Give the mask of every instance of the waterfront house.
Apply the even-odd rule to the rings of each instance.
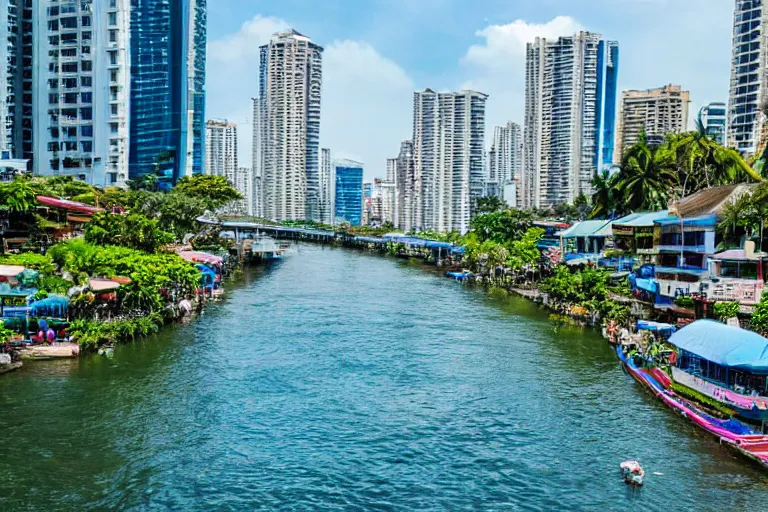
[[[656,263],[658,252],[656,241],[654,237],[656,221],[668,217],[670,213],[666,210],[656,212],[631,214],[614,221],[612,225],[612,233],[615,249],[638,256],[641,263]]]
[[[606,241],[612,234],[611,228],[612,220],[588,220],[579,222],[559,233],[560,243],[560,248],[566,264],[572,265],[583,264],[589,262],[597,262],[606,245]]]
[[[709,320],[699,320],[681,329],[669,338],[669,343],[675,346],[678,352],[677,362],[672,368],[672,378],[675,383],[714,400],[735,411],[740,417],[765,424],[768,418],[768,339],[753,332]]]

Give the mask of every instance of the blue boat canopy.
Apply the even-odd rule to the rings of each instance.
[[[670,337],[669,342],[681,349],[714,363],[724,366],[749,371],[755,373],[768,373],[768,340],[754,332],[729,326],[710,320],[698,320],[678,331]]]

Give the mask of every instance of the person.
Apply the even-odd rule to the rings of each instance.
[[[47,331],[47,322],[46,320],[41,318],[38,323],[39,329],[41,331],[44,333],[48,332]]]
[[[48,327],[47,334],[46,332],[47,337],[47,341],[52,344],[56,339],[56,335],[55,332],[52,327]]]

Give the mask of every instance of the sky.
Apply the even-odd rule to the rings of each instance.
[[[225,118],[238,124],[240,166],[251,166],[252,99],[258,92],[259,46],[266,43],[273,32],[292,27],[324,47],[320,146],[330,148],[334,158],[350,158],[364,162],[365,179],[385,176],[386,159],[397,156],[401,140],[412,138],[413,91],[429,88],[442,91],[470,88],[489,94],[486,110],[486,142],[489,146],[494,127],[512,120],[522,125],[524,108],[525,44],[537,36],[550,38],[586,30],[602,34],[604,38],[620,42],[619,89],[646,89],[673,83],[691,91],[689,122],[691,126],[700,107],[712,101],[727,101],[730,67],[733,0],[279,0],[217,0],[208,2],[207,118]]]

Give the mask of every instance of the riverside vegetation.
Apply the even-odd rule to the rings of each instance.
[[[242,196],[221,176],[196,176],[182,179],[171,193],[158,192],[152,179],[132,184],[130,189],[109,188],[101,189],[64,177],[42,178],[21,177],[0,185],[0,211],[15,229],[27,229],[30,240],[21,253],[0,256],[0,264],[20,265],[38,271],[37,298],[44,298],[50,294],[69,294],[70,333],[86,351],[103,345],[134,340],[156,332],[164,323],[180,315],[175,305],[184,298],[192,298],[201,285],[201,276],[197,267],[165,248],[190,233],[195,234],[202,230],[195,219],[207,210],[218,208]],[[37,195],[69,199],[105,208],[106,212],[95,214],[84,230],[83,237],[50,244],[51,232],[63,226],[55,220],[37,213]],[[88,286],[90,277],[113,278],[120,276],[130,278],[130,282],[117,290],[115,300],[107,302],[96,300],[96,295]],[[0,332],[0,343],[5,342],[15,330],[6,328]],[[15,326],[16,322],[8,319],[5,326]],[[19,325],[18,330],[31,328]]]

